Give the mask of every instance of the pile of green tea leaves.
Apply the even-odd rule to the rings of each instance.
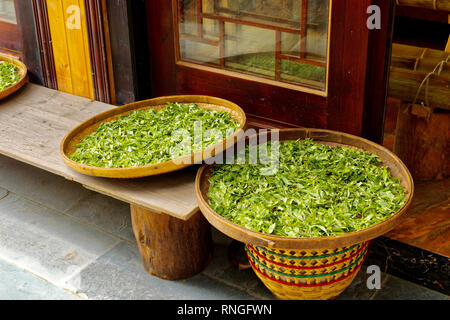
[[[20,78],[19,71],[18,67],[11,63],[4,61],[0,61],[0,91],[2,91],[7,88],[18,82]]]
[[[195,104],[167,103],[169,104],[158,112],[152,109],[135,111],[127,115],[120,116],[117,120],[101,123],[97,130],[83,138],[75,152],[68,157],[76,162],[90,166],[110,168],[120,168],[141,166],[163,162],[196,152],[225,138],[239,128],[239,123],[233,119],[229,112],[219,111],[200,108]],[[206,134],[196,140],[194,130],[199,130],[195,125],[201,122],[201,133],[212,129],[219,130],[222,135]],[[181,134],[176,134],[180,129],[189,133],[189,141]],[[176,149],[183,143],[185,147]]]
[[[209,180],[210,186],[208,194],[210,207],[226,219],[252,230],[264,233],[295,238],[304,238],[319,237],[343,234],[367,228],[388,218],[401,208],[405,201],[405,193],[398,178],[392,177],[388,168],[380,165],[382,161],[375,155],[361,150],[344,147],[331,147],[316,143],[309,139],[299,141],[269,142],[259,146],[268,148],[268,154],[271,158],[271,144],[278,143],[279,169],[268,176],[263,169],[269,164],[249,164],[248,158],[249,146],[246,150],[247,158],[244,164],[230,164],[216,165]]]

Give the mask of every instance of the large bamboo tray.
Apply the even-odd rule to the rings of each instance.
[[[186,167],[207,156],[213,156],[217,153],[231,146],[239,140],[244,134],[243,130],[246,124],[246,117],[244,112],[238,105],[226,100],[208,96],[190,95],[180,96],[171,96],[161,97],[129,104],[104,112],[89,119],[70,131],[63,140],[60,147],[60,152],[63,160],[66,165],[76,171],[87,175],[111,178],[136,178],[161,174],[179,170]],[[123,168],[105,168],[88,166],[75,162],[68,158],[67,154],[72,154],[77,149],[76,145],[79,144],[82,138],[96,130],[102,122],[108,122],[118,119],[120,116],[129,114],[133,111],[153,108],[157,111],[166,106],[167,102],[192,103],[197,104],[199,108],[211,109],[229,112],[234,119],[239,122],[240,126],[234,133],[222,141],[212,145],[202,150],[180,158],[164,162],[144,166]]]
[[[414,187],[412,178],[408,170],[401,160],[393,153],[384,147],[365,139],[348,134],[327,130],[298,128],[279,130],[280,141],[310,138],[317,142],[329,145],[353,147],[366,150],[379,156],[383,161],[383,165],[389,167],[392,175],[399,178],[406,192],[407,200],[402,208],[388,219],[384,221],[366,229],[342,235],[317,238],[291,238],[269,235],[253,231],[233,223],[216,213],[208,204],[209,177],[214,169],[214,165],[203,165],[199,170],[196,177],[195,190],[200,209],[210,223],[222,232],[237,240],[254,245],[280,249],[303,249],[334,248],[352,245],[373,239],[389,231],[394,227],[410,205],[412,200]]]
[[[312,138],[317,142],[333,146],[345,146],[362,149],[377,154],[383,161],[383,165],[388,166],[393,176],[399,177],[406,192],[407,201],[401,209],[388,219],[369,228],[359,231],[337,236],[314,238],[291,238],[268,235],[250,230],[235,224],[222,217],[212,210],[208,203],[209,178],[215,166],[203,165],[196,175],[195,190],[200,209],[208,221],[220,231],[235,239],[246,243],[247,256],[254,272],[272,293],[280,299],[301,300],[331,299],[336,297],[348,287],[357,275],[367,255],[370,240],[392,229],[409,206],[411,202],[414,188],[412,179],[408,170],[398,157],[383,147],[367,140],[347,134],[327,130],[309,129],[288,129],[280,131],[279,141]]]
[[[27,74],[27,67],[20,61],[9,56],[4,55],[0,54],[0,61],[5,61],[13,64],[17,66],[19,70],[20,79],[14,84],[11,86],[1,91],[0,92],[0,100],[1,100],[9,96],[20,89],[26,83],[28,79]]]

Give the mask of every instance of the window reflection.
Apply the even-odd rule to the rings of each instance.
[[[181,60],[228,70],[242,72],[283,82],[295,83],[325,91],[328,42],[329,0],[177,0],[178,13],[180,56]]]
[[[14,0],[0,0],[0,21],[17,24],[16,18],[14,2]]]

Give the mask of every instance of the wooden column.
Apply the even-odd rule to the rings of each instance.
[[[145,270],[151,274],[164,279],[173,280],[185,279],[199,273],[206,267],[210,260],[212,255],[212,242],[210,226],[199,210],[190,220],[185,221],[163,214],[152,212],[135,205],[130,205],[133,228]]]
[[[446,110],[436,110],[432,112],[427,108],[419,106],[411,107],[410,103],[402,102],[398,115],[394,151],[402,160],[406,165],[410,171],[414,179],[419,180],[438,180],[450,176],[450,111]]]

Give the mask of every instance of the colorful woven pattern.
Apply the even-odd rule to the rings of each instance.
[[[335,298],[350,285],[359,270],[368,251],[369,241],[348,247],[332,249],[304,250],[293,250],[271,249],[250,245],[246,246],[247,255],[254,271],[267,287],[280,299],[301,299],[310,300]]]

